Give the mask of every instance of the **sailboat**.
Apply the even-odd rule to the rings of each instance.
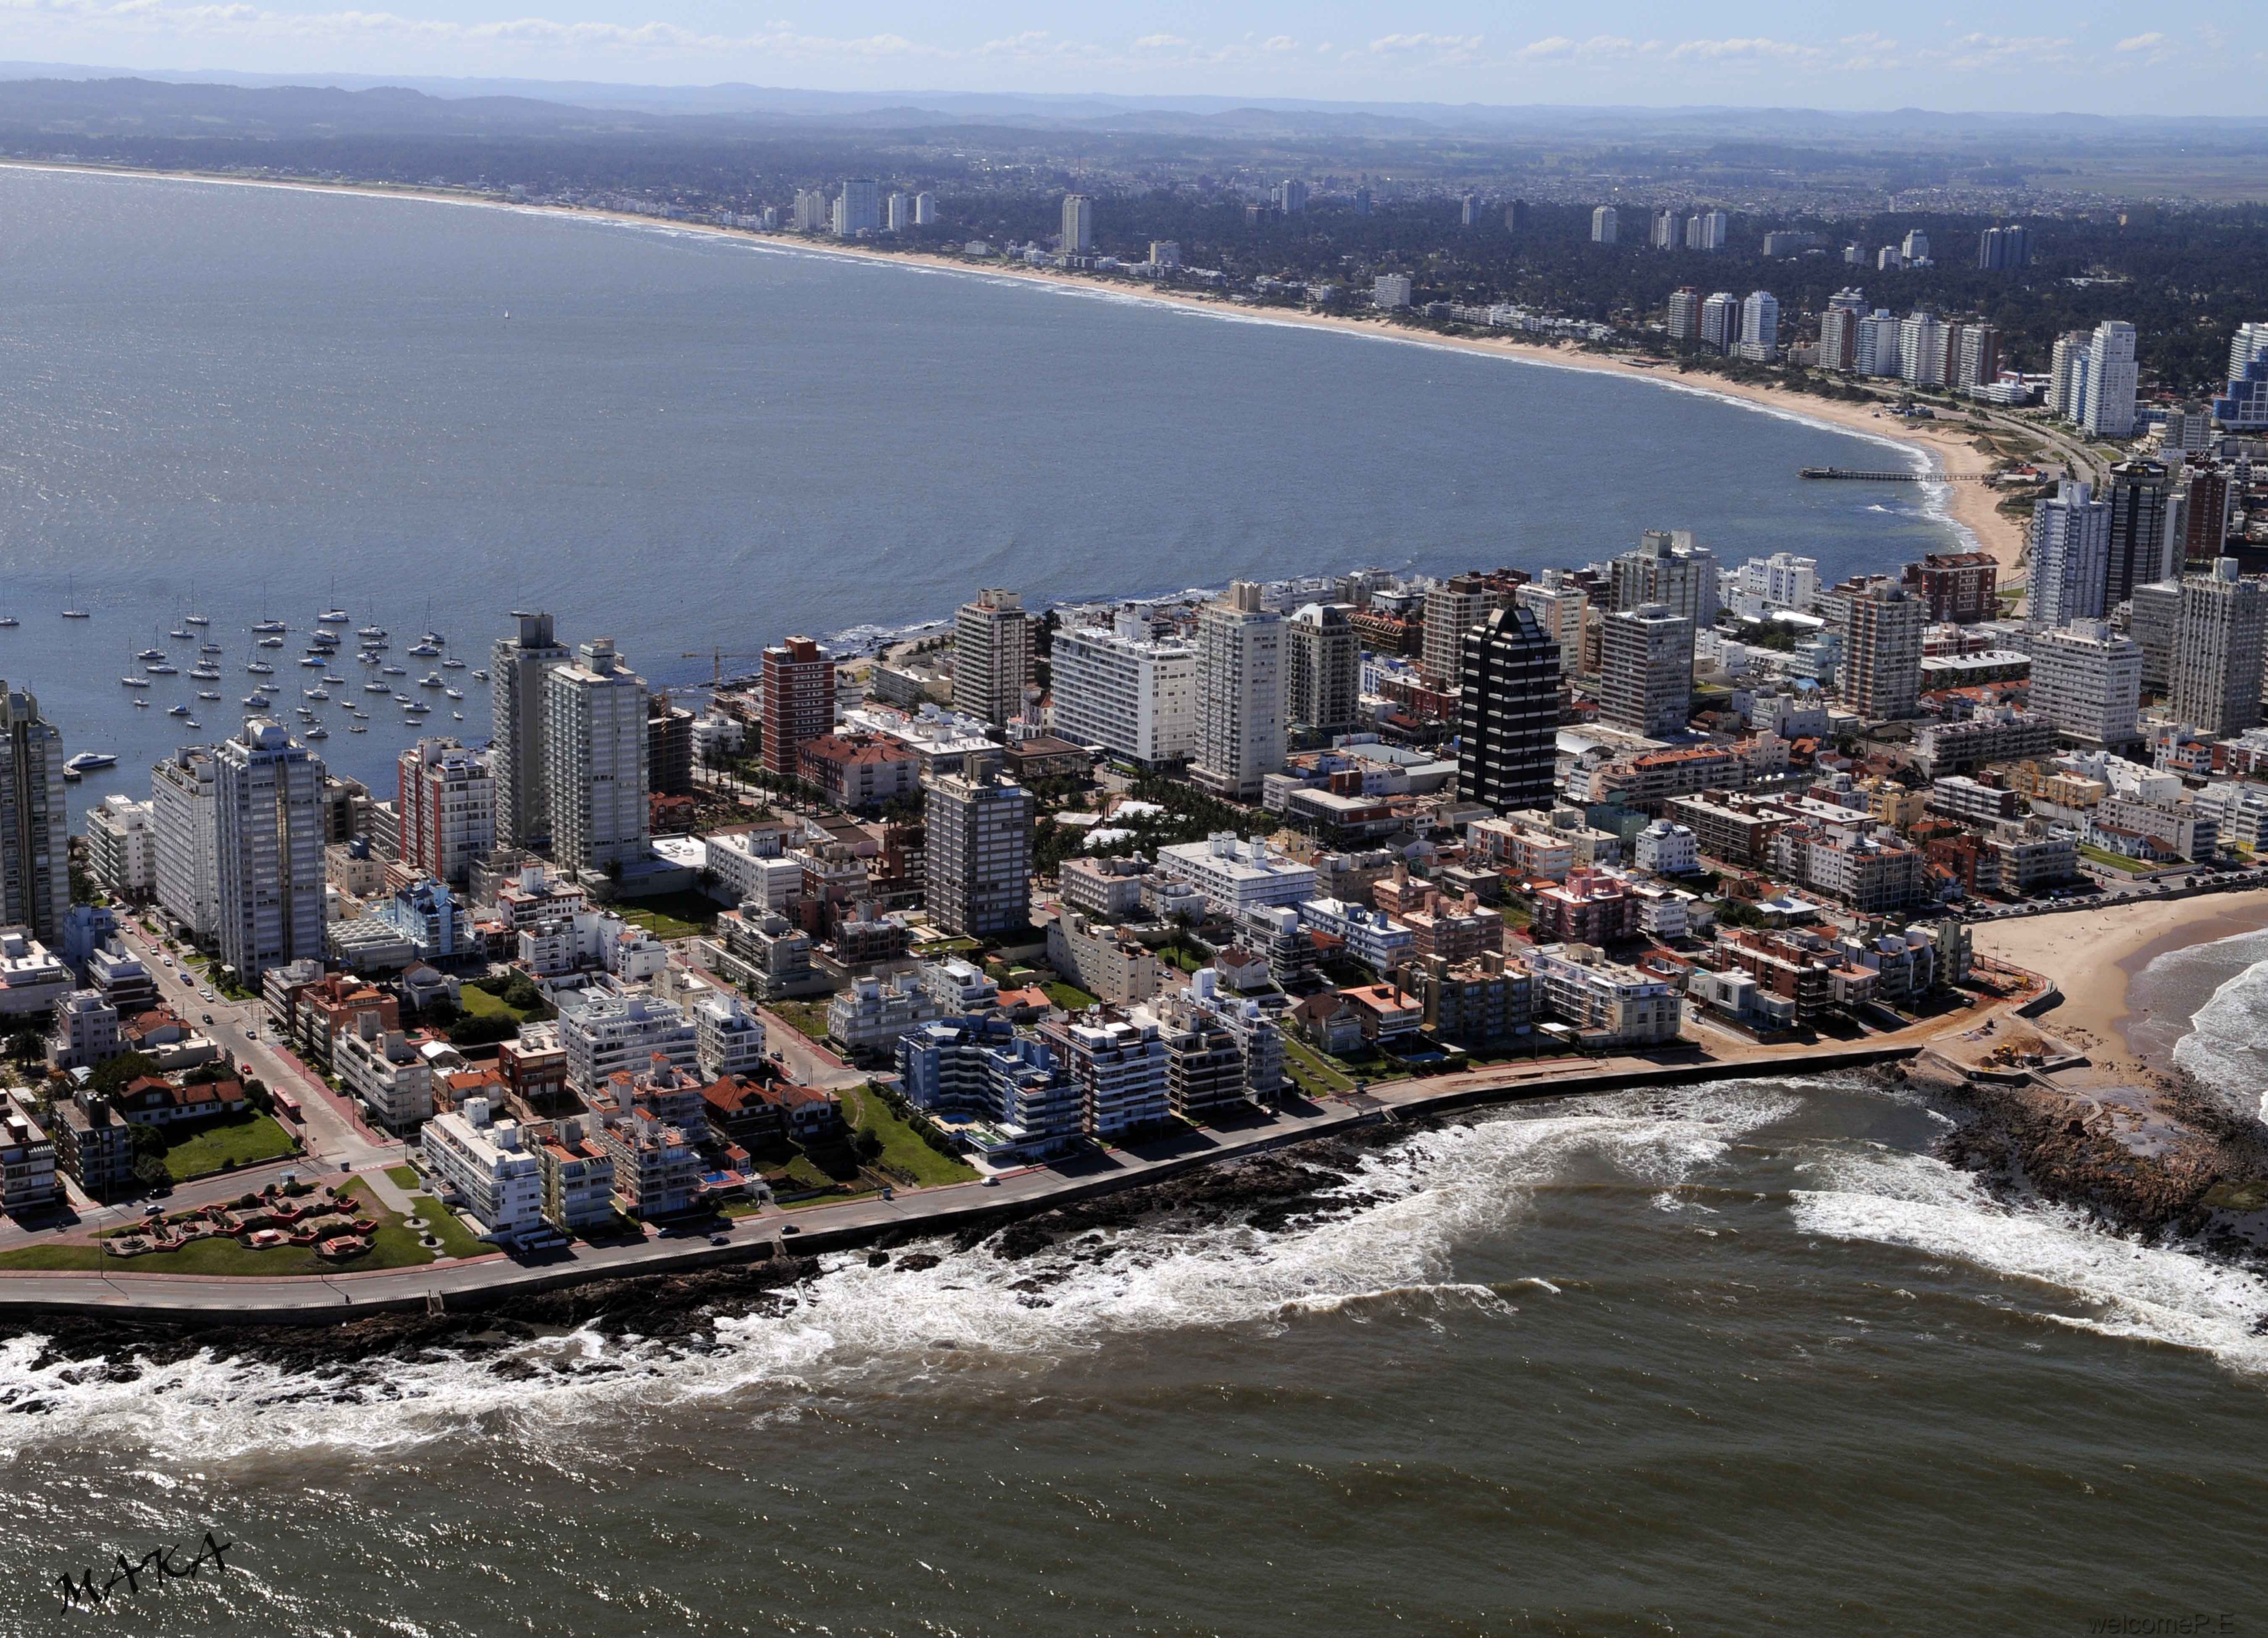
[[[182,615],[182,623],[190,626],[202,628],[210,625],[210,617],[201,613],[190,612]],[[188,599],[193,609],[195,601],[193,586]]]
[[[91,618],[90,613],[69,605],[75,601],[75,577],[69,584],[67,591],[67,605],[62,611],[63,618],[82,620]]]

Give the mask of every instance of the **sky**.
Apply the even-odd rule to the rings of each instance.
[[[1707,8],[1666,4],[1546,7],[1494,0],[1088,0],[1076,6],[1003,0],[940,5],[906,0],[837,0],[814,9],[784,0],[395,0],[399,9],[361,10],[319,0],[0,0],[0,57],[146,69],[576,78],[652,85],[745,83],[822,90],[1094,92],[1496,104],[1744,105],[1860,109],[2268,114],[2268,4],[2114,7],[2098,1],[1970,0],[1933,11],[1847,0],[1733,0]]]

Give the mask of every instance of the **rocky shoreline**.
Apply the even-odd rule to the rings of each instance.
[[[670,1348],[706,1351],[718,1320],[784,1313],[793,1304],[793,1291],[824,1275],[816,1258],[788,1257],[694,1273],[630,1276],[497,1300],[476,1311],[379,1314],[335,1325],[255,1324],[215,1326],[101,1316],[26,1317],[0,1330],[0,1340],[36,1336],[43,1344],[34,1370],[63,1363],[100,1370],[119,1382],[203,1355],[270,1365],[315,1378],[326,1394],[346,1398],[365,1383],[358,1367],[386,1361],[497,1355],[490,1369],[505,1378],[530,1379],[545,1369],[515,1353],[525,1343],[585,1328],[608,1338],[634,1337]],[[1239,1219],[1264,1232],[1360,1208],[1365,1199],[1339,1192],[1365,1155],[1434,1123],[1400,1121],[1324,1136],[1111,1194],[940,1235],[907,1233],[886,1239],[864,1254],[871,1264],[916,1272],[940,1263],[944,1248],[961,1253],[988,1243],[1002,1261],[1019,1262],[1051,1251],[1093,1256],[1079,1241],[1146,1223],[1185,1224],[1193,1229]],[[1043,1304],[1045,1288],[1068,1273],[1042,1270],[1029,1278],[1027,1301]],[[0,1410],[36,1411],[36,1404],[0,1404]]]

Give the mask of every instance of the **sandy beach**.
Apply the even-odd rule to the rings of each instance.
[[[908,265],[968,277],[1023,280],[1251,321],[1296,325],[1411,344],[1465,350],[1555,368],[1580,370],[1648,381],[1669,390],[1693,392],[1867,436],[1923,454],[1933,469],[1958,477],[1987,471],[1994,464],[1955,423],[1904,422],[1867,404],[1833,401],[1677,370],[1676,365],[1633,356],[1587,353],[1572,343],[1549,343],[1503,336],[1447,336],[1410,328],[1380,317],[1244,306],[1215,296],[1001,262],[976,262],[937,254],[832,243],[703,223],[678,222],[624,212],[516,203],[438,189],[26,161],[0,161],[17,169],[91,172],[102,174],[352,195],[610,221],[639,227],[720,237],[788,252]],[[1995,491],[1977,483],[1932,485],[1948,518],[2001,564],[2001,585],[2018,584],[2025,528],[1997,511]]]
[[[2144,1060],[2127,1039],[2132,1016],[2128,996],[2134,979],[2153,961],[2165,954],[2268,928],[2268,889],[2151,903],[2110,911],[2088,910],[2018,919],[1977,927],[1973,944],[1977,953],[2053,978],[2065,1000],[2039,1021],[2043,1028],[2091,1051],[2099,1068],[2164,1072],[2170,1064]]]

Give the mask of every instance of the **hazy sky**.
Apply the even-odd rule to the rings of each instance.
[[[363,10],[310,0],[0,0],[0,57],[150,68],[578,77],[659,84],[724,81],[843,90],[1089,91],[1439,101],[1760,105],[2268,114],[2268,4],[2170,6],[1991,0],[1921,10],[1838,0],[1550,7],[1481,1],[1097,0],[1074,6],[1002,0],[946,6],[898,0],[841,0],[814,10],[764,0],[400,0],[401,11]]]

